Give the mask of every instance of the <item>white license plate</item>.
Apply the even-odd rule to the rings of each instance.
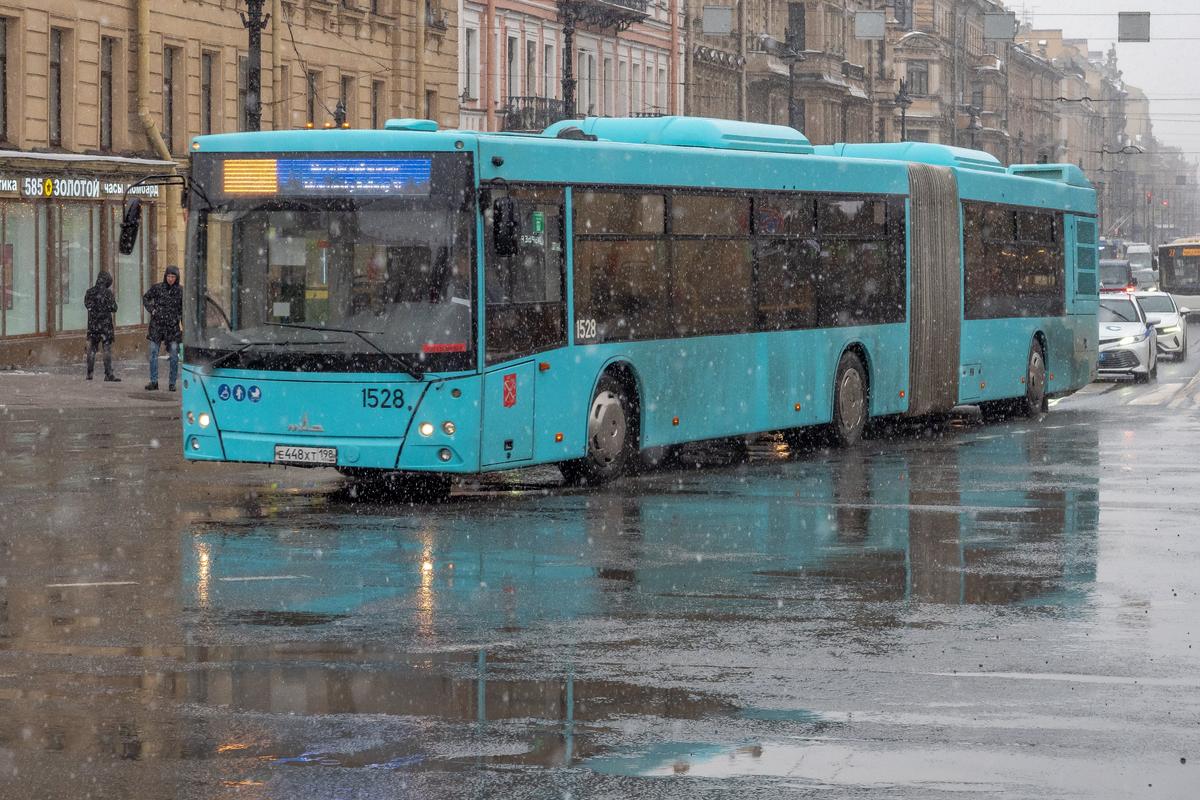
[[[276,445],[274,451],[274,459],[276,463],[311,464],[318,464],[337,465],[337,449],[332,447],[313,447]]]

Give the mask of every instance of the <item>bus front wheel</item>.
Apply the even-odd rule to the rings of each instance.
[[[1028,359],[1026,382],[1026,391],[1024,397],[1017,401],[1018,409],[1022,416],[1029,417],[1036,417],[1047,409],[1047,399],[1046,384],[1047,372],[1044,352],[1041,343],[1035,339],[1031,346]]]
[[[601,484],[619,477],[628,471],[637,452],[637,437],[638,425],[631,396],[625,385],[609,374],[601,378],[588,409],[586,455],[581,459],[560,464],[560,469],[567,481],[573,483]]]
[[[843,354],[839,362],[834,384],[833,417],[831,432],[834,442],[841,447],[851,447],[860,440],[867,420],[868,410],[868,393],[865,369],[859,357],[854,353],[849,351]]]

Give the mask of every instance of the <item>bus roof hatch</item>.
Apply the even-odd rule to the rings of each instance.
[[[550,126],[543,131],[542,136],[555,138],[564,126],[578,127],[584,134],[596,136],[601,141],[641,144],[797,154],[810,154],[814,151],[811,143],[801,132],[785,126],[698,117],[666,116],[646,118],[605,118],[589,117],[582,120],[566,120]]]
[[[393,118],[386,121],[384,126],[385,130],[410,131],[433,132],[438,131],[438,123],[432,120],[409,118]]]

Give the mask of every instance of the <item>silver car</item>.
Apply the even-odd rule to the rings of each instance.
[[[1098,373],[1102,376],[1130,375],[1138,383],[1154,380],[1157,374],[1157,337],[1155,327],[1151,325],[1137,300],[1131,293],[1102,295],[1099,304],[1099,346]]]
[[[1134,293],[1137,301],[1145,313],[1148,321],[1155,327],[1158,353],[1181,361],[1186,360],[1188,343],[1187,336],[1187,315],[1190,309],[1180,307],[1169,293],[1156,291]]]

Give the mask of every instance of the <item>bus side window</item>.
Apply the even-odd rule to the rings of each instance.
[[[515,201],[519,232],[519,245],[514,255],[498,255],[493,245],[493,204],[485,205],[485,316],[487,363],[494,363],[564,345],[566,341],[566,305],[564,299],[565,274],[562,190],[514,188],[504,193]]]

